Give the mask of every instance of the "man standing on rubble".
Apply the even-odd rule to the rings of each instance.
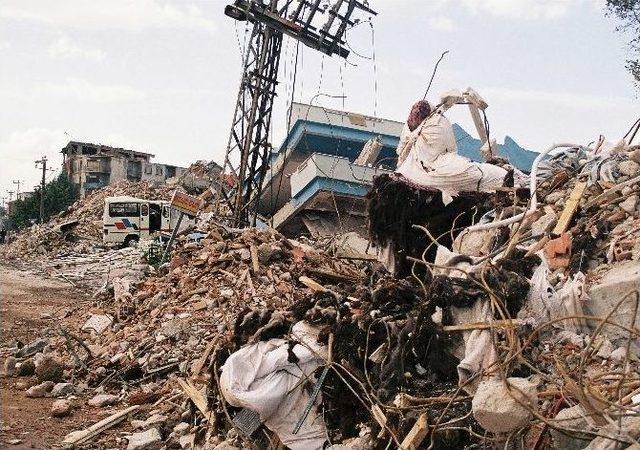
[[[0,230],[0,244],[4,244],[6,240],[6,231],[4,227],[1,227]]]

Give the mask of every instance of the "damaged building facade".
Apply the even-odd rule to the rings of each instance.
[[[60,151],[63,155],[63,169],[71,181],[79,188],[80,196],[83,197],[96,190],[123,180],[134,182],[139,181],[145,181],[161,184],[171,178],[181,176],[187,169],[177,166],[150,162],[155,155],[148,153],[96,144],[71,141]]]
[[[403,126],[402,122],[293,102],[290,112],[290,126],[286,137],[277,152],[272,155],[271,167],[263,184],[257,210],[261,215],[270,219],[269,225],[288,235],[307,233],[314,235],[332,235],[336,229],[344,232],[353,231],[366,237],[366,195],[372,185],[374,177],[394,170],[397,162],[396,149]],[[503,144],[498,145],[498,155],[508,159],[513,165],[524,172],[529,172],[536,153],[523,148],[507,135]],[[458,153],[474,161],[482,161],[481,148],[482,142],[472,136],[458,124],[453,124],[453,130],[458,146]]]

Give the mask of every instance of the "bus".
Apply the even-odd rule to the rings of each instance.
[[[103,216],[103,243],[108,244],[122,244],[128,247],[141,240],[152,239],[156,237],[168,238],[178,220],[179,213],[171,208],[169,201],[159,200],[148,200],[127,196],[105,197]],[[193,224],[193,220],[185,216],[180,225],[179,231]]]

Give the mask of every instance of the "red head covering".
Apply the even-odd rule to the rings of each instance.
[[[410,113],[407,120],[407,125],[410,131],[414,131],[424,120],[424,119],[428,117],[431,112],[431,108],[428,102],[424,100],[420,100],[412,106]]]

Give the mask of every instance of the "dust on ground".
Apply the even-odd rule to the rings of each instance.
[[[17,339],[25,344],[39,337],[43,329],[54,326],[56,321],[68,314],[88,299],[67,283],[43,278],[39,275],[0,264],[0,342],[5,344]],[[51,449],[59,445],[65,435],[71,431],[84,428],[99,420],[93,410],[76,402],[81,409],[76,409],[72,416],[59,419],[50,416],[51,404],[57,399],[47,398],[27,398],[24,391],[30,386],[38,383],[35,377],[23,378],[0,378],[1,407],[0,448],[13,449]],[[9,444],[17,440],[22,441],[17,444]]]

